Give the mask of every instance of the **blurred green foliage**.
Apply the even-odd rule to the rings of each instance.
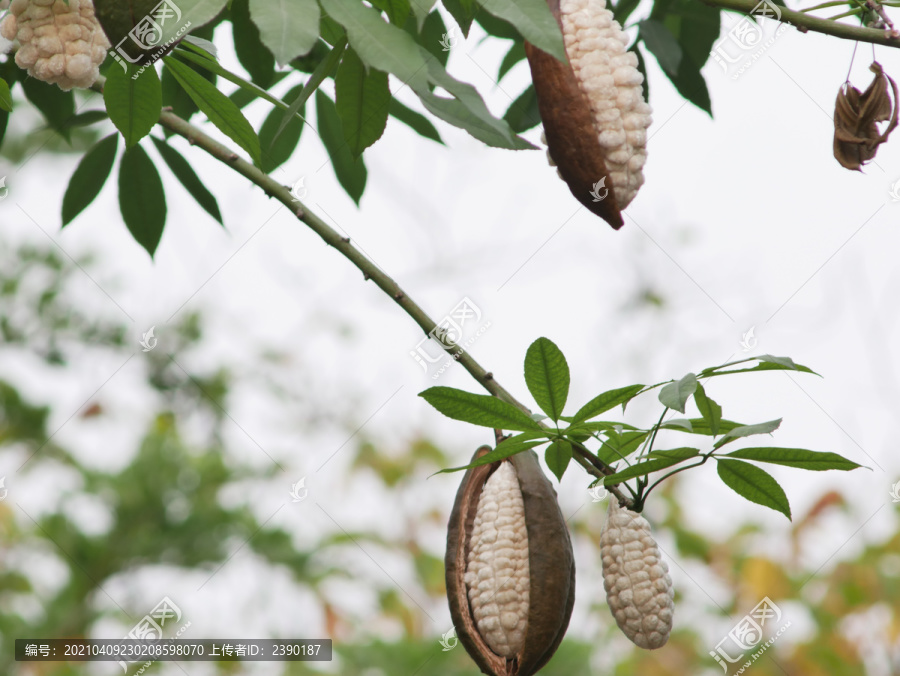
[[[403,499],[423,477],[452,460],[439,446],[420,438],[389,448],[362,437],[352,451],[348,478],[376,477],[386,499],[400,505],[405,521],[399,535],[388,537],[352,521],[300,547],[289,532],[262,522],[245,506],[225,507],[220,493],[235,482],[270,478],[275,473],[236,463],[223,434],[230,394],[241,385],[232,364],[211,365],[201,372],[181,369],[192,361],[183,355],[203,345],[203,317],[191,314],[167,331],[167,349],[146,353],[146,387],[159,395],[129,462],[118,470],[85,466],[51,434],[51,404],[24,396],[21,384],[0,374],[0,463],[31,457],[15,477],[64,468],[78,488],[47,496],[47,509],[32,517],[18,506],[13,493],[0,503],[0,674],[58,676],[92,673],[85,667],[51,663],[31,672],[11,660],[12,640],[26,636],[84,636],[110,616],[130,626],[124,612],[95,603],[105,585],[160,563],[187,571],[210,572],[227,561],[241,542],[267,566],[282,568],[318,604],[327,637],[334,639],[335,665],[287,663],[279,667],[286,676],[302,676],[327,670],[347,676],[474,676],[477,672],[459,644],[445,651],[439,641],[449,627],[435,627],[412,597],[443,606],[443,553],[427,549],[424,533],[445,528],[446,510],[410,508]],[[677,497],[679,482],[669,482],[657,493],[655,525],[663,542],[675,543],[669,554],[678,591],[675,631],[666,647],[649,653],[632,647],[616,628],[600,592],[591,604],[589,623],[576,616],[570,635],[542,675],[601,673],[649,676],[722,673],[708,653],[716,646],[705,627],[722,626],[722,635],[765,595],[780,605],[800,629],[788,634],[751,667],[756,676],[859,676],[878,650],[895,671],[900,635],[900,534],[897,530],[851,556],[842,551],[819,572],[820,561],[802,556],[824,524],[838,524],[850,534],[859,524],[850,502],[838,493],[827,492],[805,513],[797,513],[786,540],[766,549],[783,553],[778,559],[759,553],[760,537],[772,538],[752,523],[737,524],[733,533],[720,539],[697,530],[688,520]],[[74,277],[81,274],[74,263],[40,247],[0,247],[0,356],[24,354],[59,375],[89,346],[125,356],[136,348],[125,344],[126,330],[118,322],[87,314],[72,297]],[[364,547],[408,560],[411,579],[402,579],[402,591],[387,578],[373,583],[375,606],[363,623],[351,617],[335,598],[329,580],[353,580],[345,555]],[[596,545],[606,506],[589,504],[569,522],[581,557],[594,563],[579,569],[579,589],[598,588],[599,572]],[[60,498],[81,494],[100,499],[109,515],[109,525],[101,534],[84,532]],[[58,586],[48,592],[21,563],[31,554],[50,552],[65,569]],[[879,610],[884,622],[871,630],[872,645],[862,645],[847,631],[848,618]],[[692,581],[706,576],[716,580],[718,608]],[[86,403],[78,415],[99,418],[110,415],[100,401]],[[204,421],[202,442],[184,432],[198,418]],[[240,664],[222,665],[219,673],[243,673]],[[171,665],[155,664],[152,668],[166,674]]]

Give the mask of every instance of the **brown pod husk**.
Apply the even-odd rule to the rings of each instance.
[[[448,525],[447,550],[445,560],[447,594],[451,613],[458,638],[483,673],[495,676],[531,676],[546,664],[558,648],[567,628],[574,602],[575,573],[573,552],[569,533],[556,499],[556,492],[540,467],[536,453],[528,450],[503,461],[473,468],[467,471],[460,485]],[[510,462],[515,468],[524,505],[529,549],[530,597],[527,628],[523,647],[514,658],[501,657],[493,652],[479,632],[473,616],[464,579],[468,560],[468,537],[472,530],[479,499],[485,483],[502,462]],[[491,450],[489,446],[482,446],[474,454],[473,461]]]
[[[883,70],[879,62],[873,62],[869,69],[876,75],[867,89],[862,93],[848,82],[841,86],[835,102],[833,154],[836,160],[847,169],[861,171],[861,167],[873,159],[880,144],[886,142],[890,134],[898,125],[897,85]],[[877,122],[889,122],[883,134],[877,127]]]
[[[609,174],[604,161],[604,149],[600,146],[594,126],[590,104],[580,88],[572,68],[525,41],[525,49],[531,71],[549,153],[574,197],[591,212],[602,218],[616,230],[624,224],[613,186],[609,184],[605,185],[609,192],[605,199],[595,202],[591,196],[594,184]],[[558,17],[558,3],[554,14]]]

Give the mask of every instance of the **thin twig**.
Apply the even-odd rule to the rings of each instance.
[[[852,40],[893,47],[900,47],[900,39],[888,31],[836,22],[778,6],[780,16],[775,16],[770,3],[766,3],[767,12],[764,16],[795,26],[801,32],[811,31],[833,36],[842,39]],[[700,0],[710,6],[732,10],[749,14],[761,4],[758,0]]]

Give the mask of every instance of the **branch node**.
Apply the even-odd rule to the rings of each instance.
[[[404,293],[400,291],[397,292],[393,294],[393,298],[397,301],[401,301],[404,297]]]
[[[228,160],[233,162],[238,160],[239,156],[235,153],[231,153],[228,157]]]
[[[349,237],[341,237],[341,241],[346,244],[349,244],[351,240]]]
[[[368,281],[372,278],[371,277],[368,273],[364,271],[363,273],[364,281]]]
[[[488,381],[493,380],[493,376],[494,377],[492,372],[486,372],[484,375],[484,379]]]
[[[305,213],[302,207],[297,207],[295,211],[294,212],[295,216],[299,219],[301,219],[304,217]]]

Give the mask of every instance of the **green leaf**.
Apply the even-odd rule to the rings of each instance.
[[[394,97],[392,97],[389,106],[389,114],[398,120],[402,122],[424,137],[435,141],[443,145],[444,143],[437,129],[427,117],[407,107]]]
[[[163,141],[152,136],[150,137],[167,166],[200,206],[216,220],[223,225],[222,217],[216,199],[207,188],[186,159],[174,148]]]
[[[590,419],[619,405],[624,405],[637,395],[645,386],[641,384],[636,384],[607,391],[602,393],[591,400],[580,409],[578,411],[573,418],[572,422],[575,423]]]
[[[526,59],[526,54],[523,42],[514,42],[502,60],[499,68],[497,78],[498,82],[518,63]]]
[[[765,506],[782,513],[790,520],[791,514],[789,502],[782,488],[772,476],[763,470],[749,463],[737,460],[718,459],[717,470],[719,476],[726,485],[740,495],[752,502]]]
[[[701,376],[708,377],[719,376],[742,373],[766,371],[780,371],[791,370],[801,372],[810,373],[814,375],[820,375],[808,367],[794,363],[789,357],[775,357],[771,355],[764,355],[752,358],[762,361],[758,365],[748,368],[732,369],[721,370],[734,364],[727,364],[705,369],[701,372]],[[744,363],[751,360],[744,360],[737,363]]]
[[[109,119],[108,113],[104,110],[89,110],[82,113],[79,113],[68,119],[64,124],[66,129],[79,128],[87,126]]]
[[[414,89],[427,88],[427,71],[422,49],[407,32],[386,22],[377,10],[352,0],[321,0],[322,6],[329,16],[346,29],[350,44],[365,63],[379,70],[394,74],[405,84]]]
[[[167,66],[163,65],[161,81],[162,101],[164,106],[171,106],[173,112],[184,120],[189,121],[193,114],[199,111],[199,109],[188,94],[178,83]],[[207,73],[207,79],[211,78],[214,83],[216,77],[215,74]]]
[[[368,147],[375,143],[383,134],[387,121],[389,104],[391,99],[387,73],[374,69],[367,69],[353,49],[347,49],[335,76],[336,109],[341,120],[344,137],[351,152],[358,157]]]
[[[661,429],[682,429],[690,433],[693,432],[693,425],[689,419],[682,418],[680,419],[670,419],[660,426]]]
[[[540,425],[515,406],[489,395],[479,395],[447,387],[440,386],[430,388],[418,394],[440,412],[450,418],[489,428],[522,431],[541,431]]]
[[[65,124],[75,113],[75,105],[73,91],[64,92],[57,86],[46,83],[31,77],[26,77],[21,80],[21,84],[26,97],[43,115],[47,121],[49,127],[61,134],[64,138],[68,139],[68,131]]]
[[[708,421],[702,418],[692,418],[684,421],[690,424],[689,432],[695,434],[708,436],[715,436],[720,433],[728,431],[737,427],[743,426],[745,424],[723,419],[719,421],[718,430],[714,435]],[[665,423],[661,428],[666,428],[669,423]]]
[[[606,464],[610,464],[629,456],[637,450],[649,435],[649,431],[636,430],[624,432],[620,434],[615,432],[607,432],[607,438],[597,453],[598,457]]]
[[[335,104],[320,90],[316,90],[317,125],[320,137],[329,155],[334,172],[340,184],[357,205],[365,189],[367,178],[367,170],[362,157],[353,157],[345,141],[341,127],[341,122],[336,110]]]
[[[782,418],[761,423],[736,427],[728,431],[714,444],[714,448],[718,448],[725,444],[738,438],[760,434],[768,434],[773,432],[781,425]]]
[[[700,454],[698,449],[673,449],[670,456],[661,456],[639,462],[630,466],[615,474],[604,477],[604,485],[609,486],[633,478],[646,475],[650,473],[671,467],[691,457],[695,457]],[[688,455],[685,451],[694,451]]]
[[[755,370],[765,370],[776,369],[776,367],[782,367],[785,369],[812,373],[819,375],[807,367],[797,364],[789,357],[780,357],[766,354],[755,357],[762,363],[757,366]]]
[[[171,73],[199,108],[214,125],[246,151],[257,166],[261,164],[259,139],[250,124],[236,105],[205,78],[188,66],[171,56],[165,56],[164,60]]]
[[[328,75],[332,73],[338,65],[347,46],[346,37],[341,37],[327,55],[322,59],[309,78],[298,96],[290,105],[287,111],[282,118],[279,126],[273,138],[273,142],[277,140],[292,118],[305,106],[306,102]]]
[[[263,44],[256,22],[251,20],[250,5],[249,0],[233,0],[230,4],[233,39],[235,50],[239,61],[255,83],[264,88],[270,88],[275,74],[275,59],[272,52]],[[266,6],[271,6],[273,11],[278,11],[279,0],[269,0]]]
[[[311,51],[319,37],[320,9],[316,0],[249,0],[250,16],[259,29],[261,40],[271,51],[279,65],[284,66],[294,58],[306,54]]]
[[[650,458],[662,458],[683,460],[699,456],[700,454],[700,450],[692,447],[680,447],[675,449],[655,450],[649,453]]]
[[[477,112],[457,98],[450,99],[437,96],[429,91],[416,91],[423,105],[430,113],[454,126],[463,129],[476,139],[490,146],[508,149],[524,149],[535,146],[517,141],[518,137],[514,137],[507,123],[503,120],[502,127],[498,122],[489,112],[486,107],[481,107]]]
[[[709,92],[704,78],[699,67],[686,53],[681,60],[677,74],[672,76],[667,73],[679,94],[702,110],[706,112],[712,117],[711,102]]]
[[[534,45],[565,63],[567,59],[561,31],[545,0],[481,0],[481,6],[491,14],[512,24],[524,38]]]
[[[694,0],[672,0],[668,2],[656,2],[649,18],[662,22],[677,42],[683,52],[683,56],[676,72],[664,71],[681,95],[711,115],[710,97],[701,70],[720,35],[720,12],[718,8],[707,6]]]
[[[450,49],[457,41],[454,34],[455,28],[449,32],[439,12],[435,11],[428,15],[421,27],[421,32],[417,31],[416,21],[411,18],[407,23],[405,27],[407,31],[420,46],[424,48],[445,67],[449,59]]]
[[[0,147],[2,145],[7,127],[10,113],[0,110]]]
[[[468,37],[471,25],[479,9],[474,0],[442,0],[442,4],[451,15],[460,27],[463,33],[464,37]]]
[[[323,8],[329,15],[346,29],[350,43],[364,63],[371,67],[393,74],[418,95],[427,110],[438,117],[465,130],[477,139],[491,146],[512,149],[530,149],[536,147],[512,133],[507,123],[494,117],[475,88],[450,76],[438,60],[422,47],[404,30],[386,22],[377,10],[354,1],[321,0]],[[432,90],[435,85],[449,92],[454,98],[448,99],[435,95]]]
[[[306,123],[301,119],[295,116],[291,117],[284,131],[276,143],[275,135],[279,128],[283,117],[283,111],[274,108],[267,116],[260,130],[259,136],[262,155],[261,169],[266,173],[270,173],[289,159],[298,145],[301,135]],[[288,100],[294,100],[302,92],[304,85],[298,85],[289,91],[284,97]],[[303,116],[306,110],[301,107],[298,112]]]
[[[705,64],[721,32],[719,8],[711,7],[693,0],[674,0],[663,6],[657,3],[651,13],[651,18],[662,21],[678,42],[685,55],[700,69]]]
[[[217,75],[239,86],[242,93],[251,94],[251,98],[258,97],[283,110],[288,110],[289,106],[280,99],[272,95],[265,89],[235,74],[221,66],[215,59],[210,58],[206,52],[191,45],[185,45],[185,49],[179,49],[172,53],[182,60],[198,65],[207,72]],[[242,97],[235,97],[234,93],[227,97],[240,108],[247,103],[241,103]],[[287,73],[275,73],[272,79],[273,84],[278,82],[285,77]]]
[[[66,226],[97,197],[111,172],[116,154],[118,139],[118,133],[113,133],[97,142],[93,147],[89,149],[81,159],[70,180],[63,198],[62,207],[62,227]]]
[[[528,86],[524,92],[510,105],[503,118],[509,125],[513,132],[517,133],[521,133],[540,124],[541,120],[536,91],[533,84]]]
[[[689,373],[679,380],[668,384],[661,389],[658,396],[660,402],[665,406],[681,413],[685,413],[685,405],[687,401],[693,394],[696,389],[698,384],[696,374]]]
[[[166,218],[166,205],[163,187],[160,177],[152,161],[140,145],[135,145],[124,153],[120,164],[119,175],[119,203],[124,222],[136,241],[145,248],[152,258],[161,238]]]
[[[416,18],[417,24],[420,30],[421,30],[435,3],[435,0],[416,0],[411,3],[411,9]]]
[[[614,18],[620,25],[624,25],[627,19],[637,7],[640,1],[641,0],[620,0],[614,4],[613,13]]]
[[[387,13],[389,21],[393,24],[400,26],[405,25],[409,16],[411,7],[410,0],[373,0],[372,5]]]
[[[9,86],[7,82],[4,79],[0,78],[0,110],[7,112],[12,112],[12,98]]]
[[[817,452],[805,449],[793,448],[765,447],[752,447],[733,451],[724,455],[729,457],[775,464],[814,471],[838,470],[849,471],[862,466],[835,453],[827,452]]]
[[[159,119],[162,105],[161,83],[155,69],[151,67],[139,73],[131,68],[127,74],[121,67],[110,68],[103,90],[103,96],[108,115],[125,140],[126,150],[132,147],[149,133]]]
[[[640,38],[649,51],[655,55],[660,65],[667,75],[671,78],[677,75],[683,56],[683,52],[681,46],[665,24],[653,19],[646,19],[640,22]]]
[[[549,468],[560,481],[573,456],[572,444],[567,439],[554,439],[548,446],[545,452],[545,460]]]
[[[694,400],[703,419],[707,421],[714,436],[718,434],[719,426],[722,415],[722,410],[720,405],[706,395],[704,387],[698,383],[697,388],[694,394]]]
[[[555,422],[559,420],[566,403],[570,382],[570,373],[565,357],[559,348],[549,339],[542,337],[534,341],[527,350],[524,363],[524,375],[527,387],[540,408]]]
[[[522,435],[515,435],[517,436],[506,440],[500,444],[493,450],[467,465],[456,467],[443,469],[435,474],[451,473],[463,470],[467,470],[475,467],[492,463],[531,449],[541,445],[547,442],[546,438],[538,440],[531,440],[519,439]]]

